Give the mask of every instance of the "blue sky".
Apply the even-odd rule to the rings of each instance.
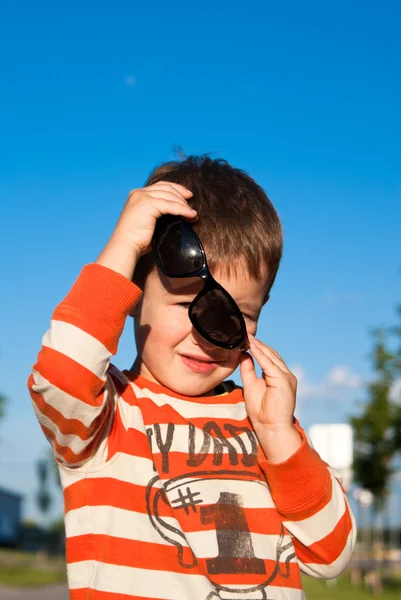
[[[275,3],[204,2],[200,4],[115,2],[103,5],[93,2],[63,4],[16,2],[3,7],[0,25],[0,194],[2,213],[0,228],[1,293],[0,388],[9,398],[7,416],[0,426],[0,485],[25,493],[25,516],[38,516],[32,497],[37,484],[32,464],[46,451],[46,442],[35,421],[26,390],[26,381],[55,305],[63,298],[84,264],[95,259],[110,235],[129,190],[142,185],[153,165],[172,158],[174,145],[181,145],[186,153],[211,152],[248,171],[266,190],[282,217],[285,234],[284,260],[271,299],[261,319],[259,337],[277,349],[300,378],[298,415],[306,429],[314,423],[343,422],[363,398],[362,381],[369,377],[370,327],[393,323],[400,296],[401,148],[400,5],[396,0],[323,3],[290,1]],[[124,368],[133,360],[132,323],[127,323],[115,363]],[[52,514],[61,512],[58,499]]]

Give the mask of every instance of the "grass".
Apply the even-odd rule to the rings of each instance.
[[[9,550],[0,550],[0,586],[31,587],[62,583],[66,582],[65,561],[60,558],[49,558],[39,553],[32,553]]]
[[[62,583],[66,582],[65,563],[64,558],[49,558],[44,555],[10,550],[0,550],[0,586],[31,587]],[[347,576],[342,574],[337,580],[328,582],[303,576],[303,582],[307,600],[364,600],[373,600],[373,595],[362,587],[352,586]],[[401,600],[401,580],[393,579],[387,583],[384,593],[379,597],[383,600]]]
[[[352,586],[346,576],[340,576],[337,580],[328,582],[307,577],[303,577],[304,588],[307,600],[337,600],[341,597],[341,600],[372,600],[374,597],[372,593],[362,587]],[[400,600],[401,596],[401,582],[394,580],[387,584],[383,594],[378,597],[383,600]]]
[[[0,567],[0,586],[23,587],[30,587],[43,586],[53,584],[64,583],[66,580],[65,574],[53,571],[41,571],[40,570],[18,567],[4,570]]]

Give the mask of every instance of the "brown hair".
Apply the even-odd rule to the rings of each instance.
[[[225,159],[213,159],[208,155],[186,157],[182,160],[167,162],[154,169],[149,176],[146,185],[151,185],[161,180],[182,184],[193,192],[193,197],[188,200],[189,204],[197,210],[199,219],[193,225],[206,249],[208,264],[211,270],[222,270],[226,275],[236,274],[242,258],[251,277],[261,281],[265,275],[266,266],[268,274],[266,282],[268,292],[273,285],[281,259],[283,242],[281,223],[278,214],[264,191],[247,173],[230,165]],[[151,258],[146,256],[139,261],[135,278],[149,269]]]

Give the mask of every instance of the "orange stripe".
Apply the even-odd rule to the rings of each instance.
[[[85,506],[111,506],[147,515],[146,498],[146,487],[124,482],[104,477],[105,478],[85,479],[74,483],[64,490],[65,513]],[[276,535],[280,534],[282,518],[275,508],[246,508],[246,517],[250,532]],[[199,531],[199,515],[190,513],[181,524],[185,531]],[[175,509],[159,500],[158,507],[158,513],[160,517],[171,517],[180,515],[174,511],[181,509]],[[215,527],[212,521],[202,525],[202,530],[212,531]],[[153,501],[158,489],[152,489],[150,497],[150,505],[153,506]],[[210,505],[204,504],[205,508]]]
[[[88,478],[75,482],[64,489],[65,512],[87,506],[109,506],[142,513],[147,513],[146,506],[146,488],[132,483],[123,482],[113,478],[105,477],[97,477],[95,478]],[[171,516],[171,508],[166,506],[164,502],[161,502],[159,508],[160,516]],[[153,489],[151,495],[151,503],[158,489]]]
[[[181,415],[171,406],[167,403],[160,407],[150,398],[140,397],[136,400],[136,404],[139,405],[145,422],[148,426],[155,424],[167,424],[171,422],[177,425],[191,423],[197,428],[202,430],[206,424],[215,423],[221,428],[225,436],[230,436],[232,435],[226,427],[226,425],[240,429],[245,428],[252,433],[254,432],[248,418],[237,420],[226,417],[222,418],[200,417],[185,417]],[[244,433],[240,430],[237,435]],[[204,412],[207,412],[206,407]]]
[[[116,376],[114,374],[110,373],[112,379],[117,392],[123,399],[126,403],[132,406],[138,406],[139,402],[130,383],[131,382],[124,383]]]
[[[172,422],[177,425],[191,423],[196,427],[202,430],[206,424],[215,423],[221,428],[226,437],[232,434],[225,428],[226,424],[233,427],[242,428],[246,428],[253,433],[253,430],[249,420],[245,418],[241,420],[237,420],[229,418],[194,417],[185,417],[179,414],[176,409],[171,406],[167,403],[160,408],[151,398],[139,397],[136,402],[140,407],[145,423],[149,426],[155,424],[165,424]],[[243,433],[239,430],[238,434]],[[207,412],[207,408],[205,408],[205,413]]]
[[[284,520],[290,520],[295,521],[307,519],[316,514],[322,510],[331,502],[332,498],[332,484],[326,488],[324,492],[319,499],[319,503],[315,504],[309,505],[304,508],[297,508],[296,511],[284,514],[280,509],[279,513],[283,514]],[[331,482],[330,475],[329,476],[329,482]]]
[[[265,535],[280,535],[282,528],[282,519],[275,509],[269,509],[245,508],[245,515],[249,531],[255,533]],[[204,531],[214,531],[216,526],[213,521],[208,521],[200,525],[199,515],[195,513],[191,513],[185,516],[180,525],[185,533],[193,532],[201,530]],[[205,504],[201,504],[205,509],[211,505]],[[180,510],[182,509],[175,509],[175,511]],[[177,512],[174,513],[177,517]]]
[[[101,406],[104,396],[103,390],[105,383],[92,372],[72,359],[61,353],[49,347],[43,346],[38,356],[38,361],[34,368],[36,370],[53,385],[70,395],[81,400],[86,403],[93,406]]]
[[[190,548],[182,546],[182,558],[179,562],[179,550],[176,546],[144,542],[136,540],[128,540],[105,535],[97,535],[88,534],[67,539],[66,550],[67,563],[95,560],[109,564],[142,569],[166,571],[173,573],[188,574],[204,574],[215,583],[227,583],[248,585],[252,583],[256,585],[268,580],[276,568],[276,562],[272,560],[263,560],[265,573],[212,574],[208,573],[207,559],[198,559],[198,564],[191,566],[194,562],[194,557]],[[296,588],[300,588],[300,577],[298,563],[292,562],[289,566],[289,578],[278,573],[274,579],[274,585]],[[282,561],[279,568],[283,574],[287,570]]]
[[[260,463],[268,482],[273,500],[279,512],[290,520],[302,520],[314,515],[322,509],[332,500],[332,480],[326,464],[320,458],[316,451],[310,447],[306,440],[305,434],[301,428],[296,427],[303,437],[303,443],[297,451],[283,463],[274,464],[262,459]]]
[[[112,428],[108,438],[108,460],[114,456],[116,452],[120,452],[126,454],[137,457],[148,458],[153,461],[152,455],[150,451],[149,445],[146,433],[132,428],[126,429],[122,421],[119,407],[117,406],[114,417]]]
[[[77,482],[68,487],[64,492],[65,504],[65,513],[85,506],[110,506],[143,514],[148,514],[146,503],[146,487],[107,478],[100,479],[88,479]],[[251,532],[269,535],[279,535],[281,531],[282,518],[274,508],[267,509],[247,508],[245,510],[248,527]],[[185,532],[204,530],[213,531],[216,525],[211,521],[201,525],[198,513],[191,513],[184,518],[180,524]],[[180,518],[180,509],[174,509],[160,499],[158,503],[158,514],[161,518],[168,517]],[[153,506],[153,502],[158,490],[153,488],[150,495],[150,506]],[[206,508],[208,504],[201,505]]]
[[[94,534],[88,534],[68,538],[66,542],[66,555],[67,563],[71,563],[92,560],[96,560],[110,564],[146,569],[160,570],[181,573],[197,573],[197,567],[187,569],[179,565],[177,558],[177,550],[175,546],[144,542],[136,540],[131,540],[104,535]],[[194,560],[193,553],[188,547],[183,547],[183,561],[187,564],[191,564]]]
[[[64,300],[56,309],[53,315],[53,319],[68,322],[91,334],[105,345],[114,354],[125,323],[126,318],[140,298],[142,292],[132,282],[116,272],[100,265],[92,263],[83,267],[82,272]]]
[[[209,417],[197,417],[189,419],[182,417],[177,411],[168,404],[169,398],[175,399],[186,398],[179,396],[181,395],[165,388],[160,388],[158,392],[167,395],[166,403],[160,408],[152,399],[145,396],[137,398],[130,382],[124,383],[110,372],[117,391],[124,399],[128,404],[140,406],[143,413],[148,415],[149,419],[144,419],[148,424],[159,423],[167,423],[171,421],[177,424],[187,424],[189,420],[194,423],[197,427],[203,427],[204,424],[213,420]],[[249,420],[246,418],[240,421],[228,418],[224,418],[224,423],[228,423],[240,427],[245,426],[252,429]],[[225,404],[224,400],[229,396],[222,396],[222,400],[218,397],[210,397],[210,404]],[[140,378],[145,388],[152,389],[146,380]],[[238,399],[239,389],[236,393],[237,402],[231,404],[239,404]],[[155,411],[160,419],[154,421]],[[196,397],[189,398],[194,402],[198,401]]]
[[[67,512],[87,505],[92,506],[111,506],[123,509],[136,511],[142,513],[146,513],[146,487],[118,480],[111,477],[97,477],[95,478],[88,478],[75,482],[64,489],[64,493],[65,511]],[[174,512],[171,506],[167,505],[161,500],[158,506],[160,516],[172,516]],[[151,505],[153,505],[153,498],[155,493],[158,493],[158,488],[152,488],[150,498]],[[220,479],[226,479],[226,476],[221,476]],[[262,509],[267,511],[270,509]]]
[[[343,551],[352,528],[352,523],[348,507],[346,507],[346,511],[337,524],[332,532],[317,542],[307,547],[303,545],[295,538],[293,540],[294,545],[298,557],[302,562],[309,563],[329,565],[337,559]]]
[[[156,423],[168,423],[172,422],[176,425],[188,425],[188,419],[179,414],[174,408],[167,404],[160,407],[148,398],[138,398],[136,402],[140,409],[146,426],[150,426]]]
[[[42,414],[46,416],[57,426],[61,433],[66,435],[72,433],[84,440],[91,438],[97,430],[101,428],[102,424],[107,420],[110,409],[110,405],[106,405],[101,413],[95,418],[90,427],[86,427],[79,419],[68,419],[52,406],[46,402],[42,394],[33,391],[32,387],[34,383],[32,374],[29,381],[30,393],[35,404]]]
[[[81,313],[76,310],[72,310],[63,301],[55,310],[52,316],[52,320],[59,321],[70,324],[87,333],[103,344],[112,356],[117,353],[118,343],[121,332],[111,331],[103,325],[105,324],[94,318],[86,313]]]

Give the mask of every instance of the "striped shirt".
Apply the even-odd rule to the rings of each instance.
[[[57,306],[29,382],[34,410],[58,462],[64,494],[67,568],[71,600],[235,600],[304,600],[300,571],[316,577],[331,578],[340,573],[349,561],[355,540],[354,521],[338,477],[309,445],[304,431],[294,422],[304,441],[298,451],[282,464],[272,464],[266,459],[247,416],[242,389],[229,382],[223,383],[225,393],[207,397],[186,397],[138,376],[131,376],[111,365],[126,318],[140,298],[140,290],[127,279],[102,265],[86,265],[67,297]]]

